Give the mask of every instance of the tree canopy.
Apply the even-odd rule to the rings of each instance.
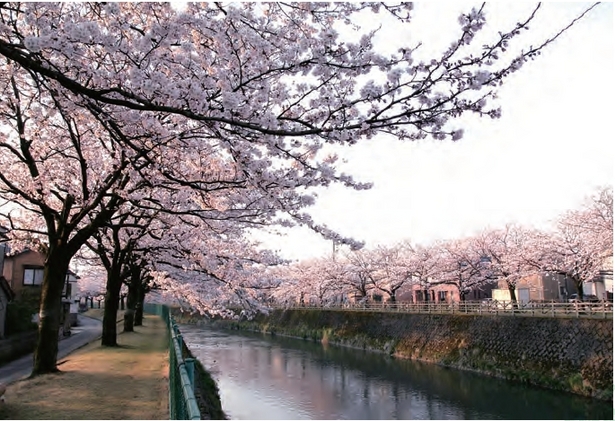
[[[0,198],[13,206],[1,215],[15,240],[25,244],[36,243],[47,252],[34,374],[55,371],[61,289],[70,260],[91,238],[112,225],[115,217],[127,208],[173,217],[162,236],[172,242],[198,227],[198,234],[180,241],[198,241],[221,250],[229,237],[241,248],[240,234],[250,226],[303,224],[332,240],[359,248],[361,244],[313,220],[307,209],[316,200],[314,189],[338,183],[358,190],[371,187],[336,169],[337,156],[330,154],[329,145],[349,145],[385,132],[403,140],[434,139],[459,141],[464,131],[454,121],[467,112],[496,119],[501,113],[496,100],[498,86],[561,35],[562,31],[532,47],[518,39],[540,11],[540,5],[516,24],[492,34],[490,43],[477,45],[477,34],[485,29],[485,5],[459,16],[457,35],[446,49],[430,59],[418,58],[419,45],[410,44],[392,53],[380,53],[374,46],[375,32],[363,33],[356,23],[358,14],[369,12],[391,25],[411,25],[412,4],[330,3],[190,3],[184,11],[175,11],[169,3],[0,3]],[[240,266],[226,266],[224,276],[198,261],[200,257],[181,249],[181,242],[175,250],[192,263],[180,265],[167,255],[166,268],[188,267],[192,270],[205,270],[208,278],[226,284],[243,283]],[[342,33],[357,30],[349,40]]]

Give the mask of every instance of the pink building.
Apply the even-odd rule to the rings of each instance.
[[[438,303],[448,303],[461,301],[458,288],[454,285],[438,283],[433,283],[426,287],[421,285],[415,284],[410,285],[397,295],[398,301],[417,303],[427,302]],[[465,296],[465,301],[474,301],[491,297],[491,290],[497,286],[493,283],[486,283],[486,284],[473,288]]]

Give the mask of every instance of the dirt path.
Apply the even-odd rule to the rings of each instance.
[[[101,347],[98,340],[68,356],[59,363],[60,373],[19,381],[9,386],[5,395],[6,402],[0,405],[0,419],[168,419],[168,337],[163,320],[156,316],[146,316],[143,326],[135,327],[136,332],[118,334],[119,348]]]

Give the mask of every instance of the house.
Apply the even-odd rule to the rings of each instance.
[[[0,276],[0,339],[3,339],[5,335],[5,328],[7,307],[8,303],[14,299],[15,295],[7,281],[3,276]],[[2,251],[0,249],[0,254]]]
[[[43,280],[45,256],[42,253],[27,249],[23,251],[5,256],[4,261],[4,266],[2,274],[15,294],[15,300],[30,302],[37,309],[40,299],[41,287]],[[64,312],[66,313],[70,320],[71,326],[76,323],[78,311],[78,300],[77,296],[78,290],[76,284],[79,278],[75,273],[69,270],[65,279],[65,283],[62,295],[62,302],[65,308]]]
[[[435,282],[428,285],[411,284],[399,293],[398,300],[402,302],[420,303],[427,302],[437,303],[444,302],[451,302],[460,301],[459,291],[454,285],[442,284],[436,284]]]
[[[400,292],[397,300],[402,301],[416,303],[426,302],[439,303],[448,303],[461,301],[459,290],[455,285],[432,281],[427,286],[416,284],[411,284]],[[491,290],[495,287],[495,283],[487,282],[486,283],[472,287],[464,297],[464,301],[475,301],[491,297]]]
[[[573,280],[560,273],[545,272],[543,273],[537,273],[523,278],[517,281],[515,285],[516,295],[517,300],[523,302],[534,301],[560,301],[565,302],[571,294],[577,292]],[[506,280],[499,280],[497,283],[497,290],[493,298],[500,300],[510,300],[508,285]]]
[[[80,277],[76,274],[73,271],[69,270],[66,276],[66,280],[63,291],[62,296],[62,301],[65,306],[68,306],[69,322],[71,326],[75,326],[77,323],[77,317],[79,310],[79,301],[77,284]]]
[[[6,243],[8,241],[8,237],[6,236],[7,230],[0,226],[0,339],[4,338],[5,332],[5,325],[7,308],[7,304],[14,299],[15,295],[7,280],[2,276],[4,265],[4,260],[7,248]]]
[[[569,277],[561,273],[546,272],[532,275],[521,279],[517,282],[516,287],[519,290],[529,290],[529,300],[534,301],[557,301],[566,302],[572,294],[576,294],[577,290],[575,282]],[[598,276],[591,280],[584,283],[583,288],[584,295],[594,295],[600,299],[612,298],[613,286],[612,258],[606,259],[603,268]],[[499,281],[498,289],[507,289],[506,281]]]
[[[557,273],[537,273],[536,274],[523,278],[516,283],[517,289],[529,289],[529,300],[534,301],[567,301],[569,296],[576,293],[576,288],[573,280],[563,274]]]
[[[4,262],[3,275],[15,293],[17,301],[34,296],[40,297],[40,289],[43,281],[44,263],[45,258],[43,254],[32,250],[24,250],[24,251],[5,256]]]
[[[6,234],[7,234],[8,230],[0,225],[0,276],[4,275],[3,274],[4,261],[5,255],[7,252],[7,246],[8,238]]]
[[[584,295],[594,295],[600,299],[613,300],[613,255],[604,258],[599,274],[590,281],[584,283],[583,290]]]

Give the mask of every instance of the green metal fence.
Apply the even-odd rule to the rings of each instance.
[[[177,325],[170,314],[168,307],[160,304],[144,304],[144,312],[157,315],[163,318],[168,328],[170,338],[169,349],[169,401],[170,419],[177,420],[200,420],[201,418],[199,410],[194,393],[194,359],[188,358],[184,359],[183,354],[183,341],[181,333]]]

